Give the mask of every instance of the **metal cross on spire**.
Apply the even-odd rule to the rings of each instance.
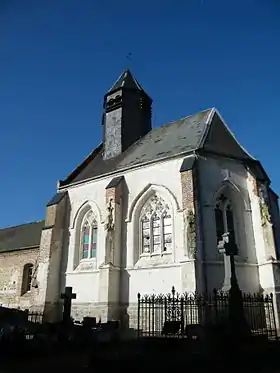
[[[128,62],[127,63],[128,66],[126,67],[129,68],[130,67],[132,60],[132,53],[130,52],[125,56],[127,57],[125,57]]]

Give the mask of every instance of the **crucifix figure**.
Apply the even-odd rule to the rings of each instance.
[[[61,294],[61,300],[62,298],[64,302],[63,313],[63,321],[66,325],[67,324],[70,322],[71,318],[71,307],[72,299],[76,299],[76,294],[72,292],[72,287],[66,287],[65,290],[65,292]]]

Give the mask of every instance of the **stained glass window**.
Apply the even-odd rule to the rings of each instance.
[[[89,211],[87,215],[86,215],[82,226],[81,235],[81,259],[85,259],[96,258],[97,250],[97,232],[98,234],[97,222],[95,216],[92,211]]]
[[[97,228],[96,226],[92,226],[91,244],[91,251],[90,256],[91,258],[95,258],[96,257],[97,241]]]
[[[84,259],[88,258],[89,251],[90,237],[90,228],[88,224],[84,226],[83,231],[82,251],[82,258]]]

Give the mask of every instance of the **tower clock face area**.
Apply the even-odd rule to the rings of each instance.
[[[118,109],[113,111],[106,114],[105,137],[106,135],[105,150],[105,154],[107,159],[114,157],[116,155],[120,154],[122,150],[121,147],[121,127],[122,125],[121,114],[122,109],[120,108]]]

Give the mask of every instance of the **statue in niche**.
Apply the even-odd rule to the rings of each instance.
[[[196,218],[194,213],[192,210],[188,210],[187,215],[187,219],[186,217],[187,223],[187,236],[189,252],[189,256],[191,259],[195,259],[196,253]]]
[[[262,226],[266,225],[267,223],[271,223],[271,216],[269,212],[269,208],[267,204],[268,203],[261,203],[260,210],[261,208],[261,214]]]
[[[269,200],[266,185],[262,184],[259,187],[259,194],[260,208],[261,216],[262,226],[266,225],[267,223],[271,223],[271,217],[269,209]]]
[[[106,231],[107,229],[106,240],[106,252],[105,263],[107,264],[109,263],[114,264],[114,246],[115,226],[114,221],[113,210],[114,210],[112,202],[113,202],[113,199],[111,198],[108,204],[107,211],[108,212],[107,216]]]
[[[111,198],[108,204],[107,211],[107,218],[106,229],[107,231],[111,231],[114,230],[114,222],[113,211],[114,209],[112,203],[113,199]]]

